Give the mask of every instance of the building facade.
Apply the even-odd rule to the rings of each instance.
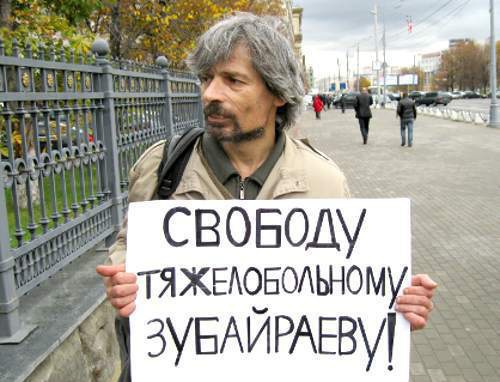
[[[433,80],[441,64],[442,56],[442,52],[434,52],[432,53],[422,54],[420,63],[420,67],[424,73],[424,90],[427,91],[432,90],[432,86]]]
[[[450,49],[455,47],[461,44],[466,44],[464,43],[472,42],[472,40],[468,38],[463,38],[459,39],[450,39],[449,42],[449,47]]]
[[[293,7],[292,0],[283,0],[283,6],[285,13],[283,17],[288,28],[289,38],[293,48],[298,63],[299,63],[306,92],[308,91],[311,86],[306,70],[305,58],[302,52],[302,22],[303,8],[297,7]]]
[[[303,8],[293,8],[292,12],[293,16],[293,21],[294,43],[294,51],[298,61],[300,62],[304,69],[304,57],[302,53],[302,41],[303,37],[302,32],[302,20]]]
[[[283,0],[282,5],[284,12],[283,19],[287,27],[287,31],[288,37],[293,46],[294,42],[294,34],[293,13],[293,8],[292,1],[290,0]]]

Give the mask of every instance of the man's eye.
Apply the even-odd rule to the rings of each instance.
[[[199,78],[201,83],[204,84],[208,83],[209,81],[210,83],[210,77],[206,76],[201,77]]]
[[[232,77],[231,78],[230,76],[229,81],[234,84],[238,84],[242,83],[239,79]]]

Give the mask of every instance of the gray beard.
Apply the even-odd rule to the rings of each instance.
[[[211,125],[206,120],[206,129],[209,134],[219,142],[221,143],[225,142],[234,143],[250,142],[260,138],[264,135],[265,130],[264,127],[258,127],[250,131],[246,132],[242,132],[240,126],[237,121],[233,120],[234,129],[228,134],[223,133],[222,130],[220,130],[218,125]]]

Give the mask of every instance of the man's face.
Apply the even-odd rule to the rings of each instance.
[[[231,142],[235,143],[253,140],[266,135],[266,131],[271,131],[275,129],[275,118],[277,108],[285,103],[270,92],[263,80],[252,64],[248,49],[242,45],[238,45],[233,51],[228,61],[214,65],[205,77],[201,78],[201,87],[207,131],[221,142]]]

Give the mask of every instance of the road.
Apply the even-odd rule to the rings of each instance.
[[[367,146],[362,145],[360,132],[352,110],[343,114],[338,110],[329,110],[317,122],[310,110],[301,117],[300,127],[291,132],[298,136],[308,136],[314,145],[334,159],[346,174],[353,196],[363,198],[410,197],[412,202],[412,233],[413,273],[429,273],[440,285],[434,300],[435,307],[428,328],[412,334],[411,367],[411,382],[500,381],[500,130],[487,127],[424,116],[419,116],[416,122],[414,146],[410,148],[400,146],[399,123],[393,110],[375,110]],[[484,104],[486,100],[460,102]]]

